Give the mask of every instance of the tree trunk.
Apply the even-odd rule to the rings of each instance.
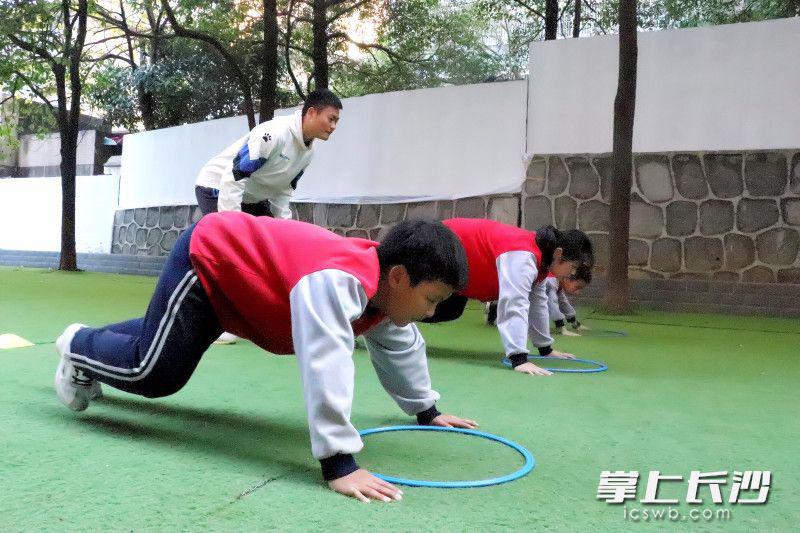
[[[557,37],[558,20],[559,12],[557,0],[547,0],[545,8],[545,40],[555,40]]]
[[[66,33],[65,59],[68,67],[70,91],[69,103],[67,99],[66,92],[65,66],[61,63],[53,64],[53,71],[56,79],[58,104],[58,120],[61,140],[62,208],[62,223],[61,250],[59,270],[78,271],[76,254],[75,233],[76,169],[77,148],[80,118],[80,104],[82,89],[80,70],[86,34],[86,26],[88,11],[88,0],[79,0],[74,14],[73,23],[77,23],[77,31],[74,41],[70,43],[71,27]],[[67,0],[62,0],[66,23],[69,10]]]
[[[573,22],[573,27],[572,38],[579,38],[580,34],[581,22],[581,16],[582,0],[575,0],[575,8]]]
[[[620,313],[629,312],[631,308],[629,282],[628,276],[630,197],[632,177],[632,151],[636,88],[637,63],[636,4],[635,0],[620,0],[619,11],[619,82],[614,107],[613,154],[614,172],[610,206],[609,261],[604,307],[605,312]]]
[[[57,119],[60,136],[60,150],[61,160],[60,164],[62,199],[61,206],[61,234],[59,270],[76,271],[77,267],[75,236],[75,207],[77,134],[73,143],[71,139],[70,114],[67,108],[66,83],[65,68],[60,64],[56,64],[53,69],[56,84],[57,102]]]
[[[144,82],[139,82],[137,89],[138,98],[142,122],[146,131],[148,131],[156,129],[155,120],[155,103],[153,93],[146,90]]]
[[[248,121],[248,127],[250,131],[256,126],[254,105],[249,82],[241,70],[237,67],[234,71],[233,74],[243,94],[243,109]]]
[[[329,72],[327,52],[328,39],[327,32],[327,17],[326,0],[313,0],[313,22],[312,26],[313,32],[313,41],[312,54],[314,69],[314,73],[315,89],[328,89],[329,85]]]
[[[263,28],[264,44],[261,82],[260,87],[260,95],[259,122],[264,122],[273,118],[276,105],[276,98],[278,67],[278,35],[277,0],[263,0]]]
[[[75,212],[76,190],[76,167],[77,145],[77,131],[74,135],[69,124],[66,128],[60,128],[61,136],[61,162],[60,167],[61,173],[62,197],[61,252],[59,266],[59,270],[74,271],[78,270],[76,253]]]

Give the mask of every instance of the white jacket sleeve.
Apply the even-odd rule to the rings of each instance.
[[[246,183],[246,179],[235,181],[231,172],[226,172],[221,175],[220,181],[218,203],[218,211],[242,211],[241,207]]]
[[[292,219],[292,212],[289,206],[290,204],[291,193],[283,193],[273,198],[270,198],[269,201],[273,217],[283,219]]]
[[[218,211],[241,211],[241,205],[249,177],[240,177],[242,173],[249,175],[271,157],[276,155],[282,147],[282,136],[267,129],[257,128],[251,131],[233,158],[230,171],[222,174],[220,180],[218,206]],[[237,174],[240,178],[236,179]]]
[[[498,274],[499,292],[496,323],[504,348],[506,356],[528,352],[527,346],[530,299],[531,288],[537,276],[537,267],[533,254],[525,251],[512,251],[500,255],[496,260]]]
[[[544,283],[538,283],[532,289],[530,295],[530,311],[528,319],[529,331],[530,340],[535,347],[540,348],[549,347],[553,344],[553,340],[549,332],[549,326],[547,296],[545,292]]]
[[[354,364],[352,358],[354,338],[351,322],[361,315],[369,300],[356,277],[338,270],[330,269],[313,273],[302,278],[290,292],[292,337],[302,382],[313,456],[319,460],[338,454],[353,454],[361,450],[363,446],[360,436],[350,420],[354,386]]]
[[[568,298],[565,292],[562,290],[557,293],[559,309],[563,316],[567,318],[573,318],[576,316],[576,312],[574,308]]]
[[[387,319],[364,335],[372,363],[384,388],[405,413],[412,416],[431,408],[441,396],[431,388],[431,381],[428,369],[425,341],[414,323],[400,328]]]
[[[561,311],[560,306],[560,294],[558,291],[558,281],[554,278],[546,278],[543,284],[547,296],[550,319],[554,321],[564,320],[564,316]]]

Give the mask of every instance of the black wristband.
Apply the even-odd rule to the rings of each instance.
[[[418,425],[429,425],[433,419],[442,414],[440,413],[436,407],[435,403],[434,405],[427,409],[421,412],[416,415],[417,419]]]
[[[359,469],[352,454],[337,454],[319,461],[321,465],[323,477],[326,481],[337,479],[345,476]]]
[[[551,354],[553,350],[551,346],[548,346],[544,347],[538,347],[539,355],[544,356]]]
[[[513,354],[508,357],[510,361],[513,369],[520,365],[528,362],[528,353],[516,353],[518,354]]]
[[[555,322],[555,326],[558,328],[563,328],[565,324],[563,319],[559,320],[556,320]]]
[[[566,317],[566,321],[572,323],[576,322],[576,316],[574,315],[570,317]]]

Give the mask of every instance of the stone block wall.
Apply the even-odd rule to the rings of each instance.
[[[341,235],[379,240],[390,227],[400,221],[408,219],[424,219],[441,220],[454,217],[477,218],[486,218],[514,225],[519,225],[520,211],[519,194],[474,197],[452,200],[391,204],[322,204],[300,203],[292,205],[295,218],[325,227]]]
[[[180,206],[165,206],[120,210],[115,213],[112,240],[111,254],[161,256],[168,255],[181,232],[187,228],[190,224],[199,220],[201,214],[197,205],[182,205]]]
[[[325,227],[341,235],[379,240],[389,228],[401,220],[418,218],[439,220],[454,217],[487,218],[518,226],[520,217],[519,194],[473,197],[456,200],[392,204],[319,204],[303,203],[291,204],[294,218]],[[112,243],[112,254],[167,256],[181,231],[200,218],[201,213],[196,205],[183,205],[130,209],[117,211],[115,215]]]
[[[637,154],[634,159],[631,204],[630,274],[633,279],[686,279],[756,283],[800,283],[800,150],[758,152]],[[496,195],[450,200],[396,204],[292,204],[295,218],[329,228],[338,234],[380,240],[388,228],[399,221],[412,218],[442,219],[452,217],[488,218],[532,229],[551,223],[562,229],[581,228],[593,239],[598,259],[597,274],[602,277],[608,261],[609,246],[608,237],[612,163],[610,154],[542,155],[531,160],[521,194]],[[166,256],[182,230],[201,216],[197,206],[184,205],[131,209],[115,213],[112,254]]]
[[[800,150],[754,152],[637,154],[634,159],[630,223],[630,274],[633,279],[690,279],[761,283],[800,283]],[[529,165],[522,193],[522,224],[532,230],[549,223],[563,229],[578,228],[588,233],[595,244],[598,261],[598,273],[601,277],[608,262],[609,203],[613,168],[610,154],[559,155],[535,156]]]

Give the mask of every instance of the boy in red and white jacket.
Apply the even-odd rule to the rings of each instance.
[[[355,335],[364,334],[373,365],[382,384],[400,408],[423,424],[475,428],[475,422],[440,413],[435,407],[440,395],[431,388],[424,341],[413,322],[434,313],[435,306],[466,283],[466,263],[463,249],[451,231],[438,222],[403,222],[391,230],[381,244],[369,240],[344,238],[320,227],[300,222],[234,213],[209,214],[179,237],[165,265],[145,317],[96,329],[79,324],[69,325],[56,342],[61,358],[54,383],[60,400],[73,410],[85,410],[101,382],[131,393],[155,398],[172,394],[184,387],[205,351],[224,328],[275,354],[296,354],[302,380],[313,453],[332,489],[363,501],[400,499],[399,489],[359,468],[353,457],[364,445],[350,420],[354,383],[353,347]]]
[[[580,265],[593,263],[592,243],[585,234],[578,230],[561,231],[549,226],[533,232],[491,220],[456,218],[443,221],[458,237],[466,252],[469,274],[467,286],[437,308],[436,314],[424,322],[438,322],[458,318],[463,312],[467,299],[475,299],[485,302],[498,301],[496,322],[507,357],[511,360],[514,370],[533,375],[550,375],[550,372],[528,362],[528,338],[541,355],[570,358],[575,356],[553,350],[549,329],[548,307],[543,282],[550,271],[557,277],[570,276]]]

